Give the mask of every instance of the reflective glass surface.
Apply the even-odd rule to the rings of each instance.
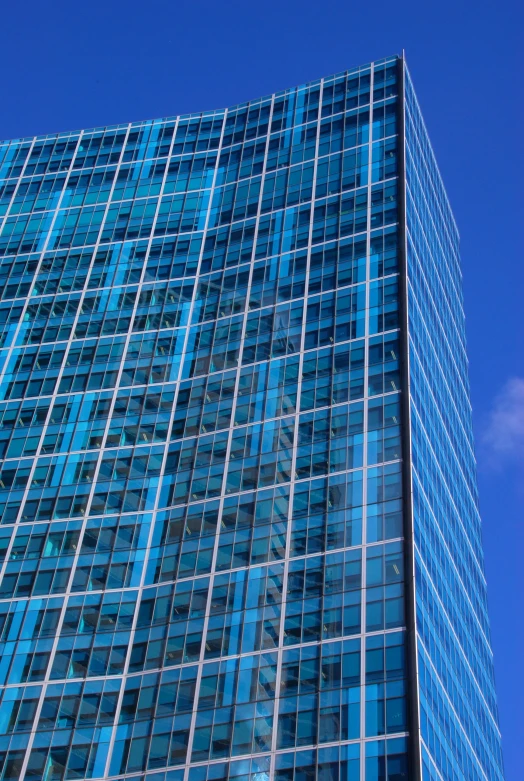
[[[391,58],[225,110],[0,143],[0,780],[267,781],[404,781],[415,777],[413,715],[419,692],[408,674],[418,659],[424,766],[428,778],[502,778],[476,499],[455,230],[409,86],[406,103],[407,217],[404,213],[402,61]],[[414,515],[417,556],[417,655],[408,641],[404,528],[412,522],[410,499],[402,492],[413,451]],[[406,375],[403,241],[407,224],[411,361]],[[446,291],[426,325],[435,284]],[[439,512],[455,519],[441,540]],[[435,258],[428,292],[419,279]],[[449,246],[436,250],[443,229],[450,231]],[[465,710],[465,694],[476,713]]]
[[[458,233],[432,151],[409,76],[406,69],[405,117],[409,346],[410,402],[416,587],[417,652],[424,779],[503,779],[503,770],[490,639],[470,405]]]

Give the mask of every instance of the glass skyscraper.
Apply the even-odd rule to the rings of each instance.
[[[134,781],[460,781],[503,781],[478,505],[467,368],[458,235],[404,61],[394,57],[225,110],[7,142],[0,145],[0,550],[0,781],[111,779]]]

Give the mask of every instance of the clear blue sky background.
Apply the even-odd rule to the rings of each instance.
[[[193,0],[94,0],[75,4],[64,0],[12,2],[2,8],[2,72],[0,138],[10,138],[152,118],[224,107],[406,50],[407,59],[461,234],[472,390],[492,629],[507,781],[524,779],[523,732],[524,497],[524,369],[522,217],[522,57],[516,57],[524,18],[519,1],[409,0],[320,0],[266,0],[262,2]]]

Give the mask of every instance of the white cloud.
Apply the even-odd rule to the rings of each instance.
[[[518,458],[524,455],[524,378],[511,378],[505,385],[500,393],[495,399],[486,430],[483,438],[485,446],[490,449],[492,456],[512,458]]]

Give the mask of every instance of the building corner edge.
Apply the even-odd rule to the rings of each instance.
[[[399,236],[401,332],[402,352],[401,358],[402,410],[403,476],[402,480],[405,584],[405,599],[407,644],[408,710],[409,740],[409,781],[422,781],[422,770],[418,660],[416,618],[415,554],[411,434],[409,338],[408,279],[406,184],[406,129],[405,114],[406,108],[405,89],[406,67],[404,49],[397,61],[399,92],[397,112],[399,147]]]

